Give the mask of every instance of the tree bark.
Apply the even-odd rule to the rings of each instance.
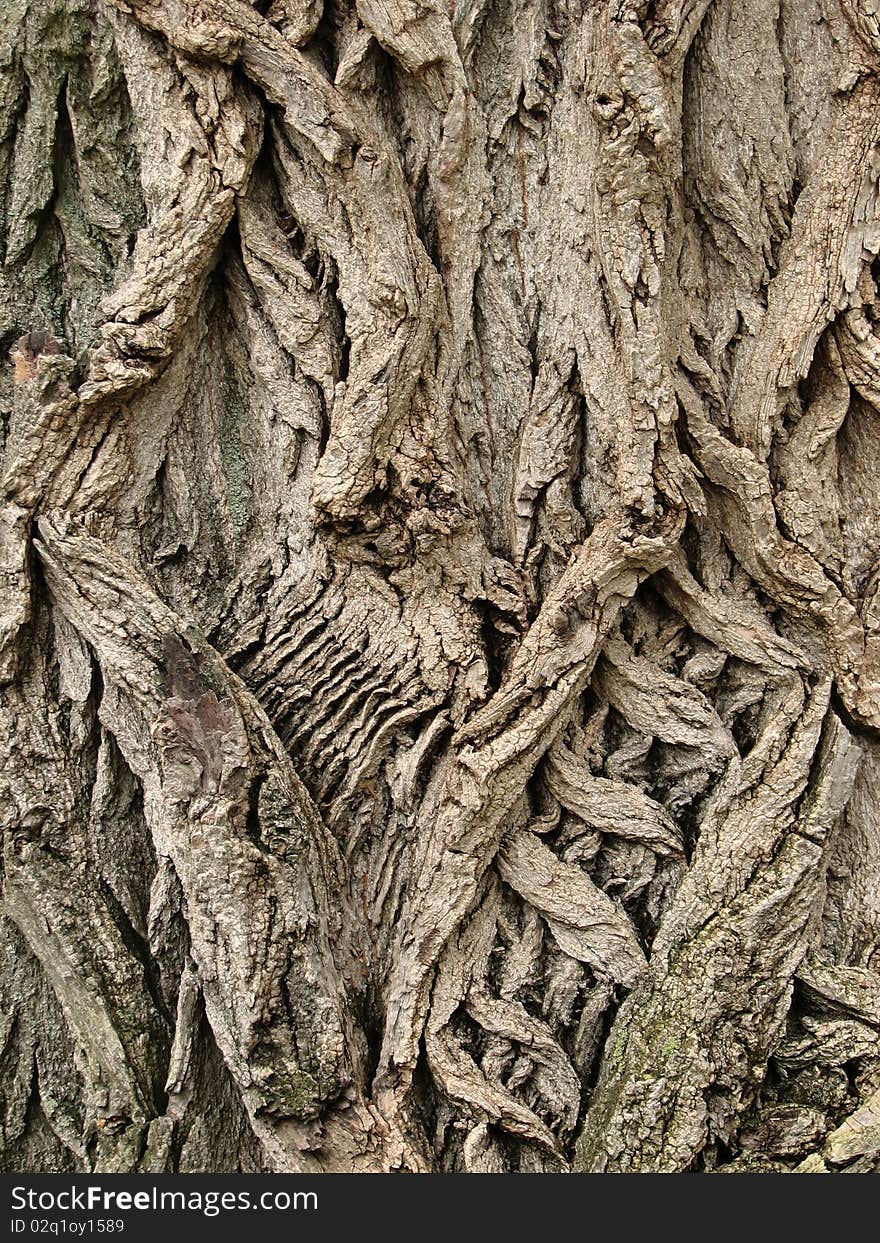
[[[880,1162],[880,244],[880,11],[874,0],[327,0],[5,0],[0,87],[2,433],[0,691],[2,1169],[121,1171],[548,1171],[875,1170]]]

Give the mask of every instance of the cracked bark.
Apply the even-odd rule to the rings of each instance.
[[[880,1160],[880,493],[875,462],[880,451],[880,19],[871,0],[514,0],[510,3],[304,0],[9,0],[3,12],[0,118],[2,495],[0,499],[1,1167],[10,1170],[871,1171]]]

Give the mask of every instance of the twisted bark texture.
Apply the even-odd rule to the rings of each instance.
[[[874,1170],[880,1156],[880,6],[872,0],[3,0],[0,94],[2,429],[0,703],[2,1167],[10,1170],[545,1171]]]

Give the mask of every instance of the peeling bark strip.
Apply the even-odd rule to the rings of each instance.
[[[0,347],[0,827],[0,1169],[106,1171],[880,1171],[880,159],[880,25],[868,0],[523,0],[413,6],[406,0],[40,0],[8,0],[0,16]]]

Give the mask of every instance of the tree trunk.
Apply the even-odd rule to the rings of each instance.
[[[3,1169],[119,1171],[620,1171],[872,1169],[880,1158],[880,277],[880,21],[875,0],[327,0],[4,0],[0,113],[3,262],[0,284],[3,438],[0,758]]]

